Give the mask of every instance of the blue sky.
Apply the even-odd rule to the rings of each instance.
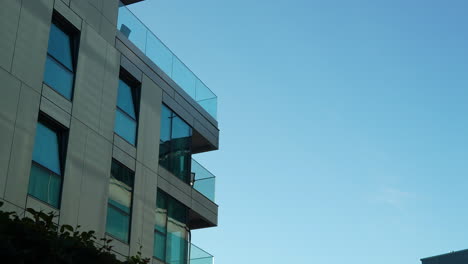
[[[467,1],[377,0],[293,0],[181,1],[148,0],[131,8],[219,97],[220,150],[194,157],[217,176],[217,202],[220,206],[219,227],[192,232],[192,241],[215,256],[218,264],[258,263],[401,264],[419,263],[420,258],[468,248],[468,214],[466,209],[468,178],[468,23]]]

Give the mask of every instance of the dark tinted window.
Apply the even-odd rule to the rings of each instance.
[[[72,35],[62,29],[63,28],[53,23],[51,25],[49,37],[47,58],[46,60],[44,76],[44,82],[56,91],[69,100],[71,100],[73,91],[74,74],[75,70],[73,56],[76,51],[74,50],[73,39]]]
[[[49,55],[53,57],[70,70],[74,71],[73,70],[72,55],[72,45],[71,41],[70,36],[63,31],[54,24],[52,24],[50,29],[49,42],[48,51]]]
[[[134,119],[136,119],[135,110],[134,100],[134,96],[132,90],[132,88],[123,81],[119,79],[118,96],[117,106],[128,115]]]
[[[134,172],[117,162],[113,160],[111,170],[111,174],[109,186],[109,190],[108,205],[106,227],[106,232],[118,239],[125,242],[129,241],[130,224],[131,216],[132,199],[134,179]]]
[[[192,130],[190,126],[173,112],[165,106],[163,105],[162,109],[161,120],[160,152],[159,155],[159,164],[168,170],[177,177],[187,183],[190,181],[191,148],[192,142]]]
[[[188,216],[188,208],[184,205],[161,190],[158,189],[157,196],[156,220],[154,238],[154,250],[153,255],[157,258],[168,263],[179,264],[183,264],[187,263],[188,256],[189,234],[189,230],[187,226]]]
[[[33,152],[33,156],[29,182],[28,193],[36,198],[57,208],[59,207],[62,179],[62,174],[63,170],[61,161],[64,160],[65,152],[62,145],[64,144],[64,132],[59,129],[55,128],[49,124],[39,122],[37,125]]]
[[[138,107],[137,106],[137,98],[136,87],[132,87],[122,80],[119,80],[118,94],[116,116],[115,123],[115,127],[114,131],[120,136],[130,143],[134,145],[136,144],[137,122]]]

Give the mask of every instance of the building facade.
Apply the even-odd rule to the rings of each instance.
[[[468,263],[468,248],[467,250],[463,250],[449,253],[441,255],[425,258],[421,259],[422,264],[463,264]]]
[[[218,208],[214,198],[215,177],[191,157],[195,154],[218,149],[219,131],[216,118],[217,98],[205,84],[182,63],[126,6],[139,1],[97,0],[2,0],[0,12],[0,135],[0,200],[4,202],[2,210],[15,211],[22,216],[26,207],[55,213],[57,224],[81,225],[81,230],[95,230],[97,237],[111,237],[114,253],[121,259],[137,253],[141,244],[143,256],[152,258],[153,263],[181,263],[204,264],[213,262],[212,256],[191,243],[191,230],[217,226]]]

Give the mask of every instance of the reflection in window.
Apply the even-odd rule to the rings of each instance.
[[[36,132],[31,170],[28,189],[28,193],[36,198],[57,208],[59,207],[62,178],[62,163],[64,151],[62,151],[62,143],[63,135],[53,128],[40,122],[37,125]]]
[[[186,264],[188,260],[189,230],[187,226],[188,218],[188,209],[182,204],[162,191],[158,189],[157,198],[157,205],[155,217],[154,250],[154,257],[167,263],[174,264]]]
[[[69,100],[71,100],[73,91],[73,84],[75,68],[74,57],[74,45],[72,37],[55,24],[51,24],[49,39],[47,58],[46,60],[44,76],[44,82],[56,91]]]
[[[190,173],[192,134],[192,128],[173,112],[164,105],[162,106],[161,121],[160,152],[159,155],[159,164],[168,170],[180,179],[188,183],[190,180]]]
[[[111,176],[109,186],[109,192],[107,216],[106,228],[106,232],[116,238],[124,242],[128,243],[130,226],[132,201],[133,186],[134,180],[134,172],[113,160],[111,170]]]
[[[134,145],[136,144],[137,120],[137,103],[136,89],[129,86],[125,81],[119,80],[118,94],[116,115],[115,124],[115,132],[120,136],[130,143]]]

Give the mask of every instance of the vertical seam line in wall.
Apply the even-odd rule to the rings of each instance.
[[[106,51],[104,69],[104,74],[101,87],[101,97],[99,111],[99,128],[100,132],[103,132],[103,128],[101,123],[102,119],[102,112],[104,97],[104,87],[106,83],[106,79],[108,62],[108,52],[109,48],[106,40]]]
[[[23,84],[20,82],[18,99],[17,104],[15,118],[13,129],[12,142],[11,140],[10,149],[9,160],[6,173],[7,175],[7,177],[5,183],[5,188],[3,192],[3,197],[5,198],[6,191],[8,183],[9,174],[9,170],[11,162],[11,158],[14,140],[15,140],[16,126],[18,115],[19,110],[19,106],[21,98],[22,86]]]
[[[17,38],[18,40],[19,24],[20,24],[23,6],[23,0],[19,0],[20,4],[20,10],[18,18],[18,21],[16,29],[15,40],[13,50],[13,55],[11,63],[9,68],[9,72],[12,72],[12,68],[15,57],[16,50]]]
[[[84,174],[85,160],[86,153],[87,149],[89,132],[89,128],[85,125],[86,131],[85,145],[84,147],[82,159],[81,168],[80,182],[79,195],[81,196],[83,181]],[[79,219],[81,203],[81,199],[78,199],[78,211],[76,216],[76,220],[77,226],[79,223]],[[77,120],[77,121],[81,123],[81,121]]]

